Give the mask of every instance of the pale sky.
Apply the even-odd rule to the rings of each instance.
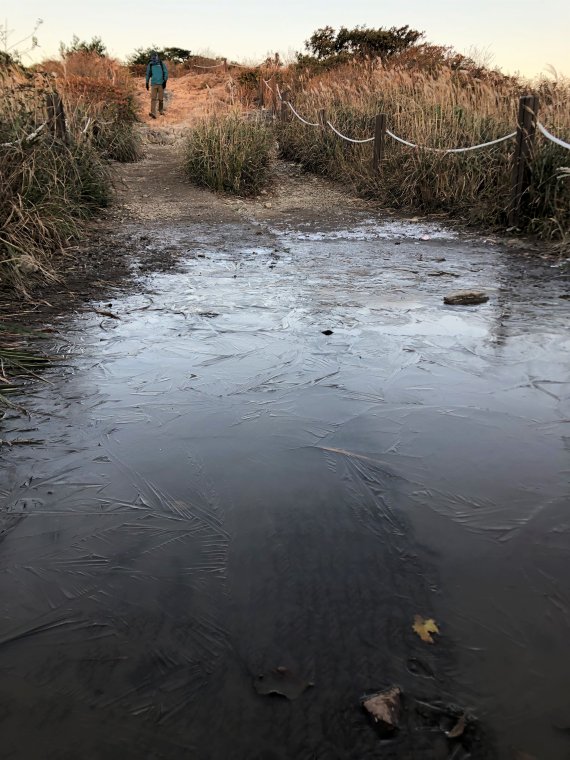
[[[56,55],[60,40],[69,43],[74,33],[84,40],[100,35],[112,55],[123,59],[136,48],[150,45],[183,47],[198,52],[206,49],[239,61],[259,60],[275,50],[286,56],[296,50],[302,50],[304,41],[316,29],[325,25],[354,27],[363,24],[370,27],[408,26],[425,32],[427,41],[454,46],[459,52],[468,53],[472,47],[491,54],[492,63],[508,73],[519,72],[526,76],[541,75],[549,64],[566,76],[570,75],[570,0],[474,0],[467,2],[444,0],[409,0],[405,2],[387,2],[383,0],[293,0],[275,3],[265,0],[219,1],[135,0],[91,0],[87,3],[74,0],[25,0],[9,5],[8,28],[16,30],[12,38],[14,42],[32,29],[37,17],[45,20],[38,33],[41,50],[34,58]]]

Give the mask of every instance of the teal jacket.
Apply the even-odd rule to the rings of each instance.
[[[149,62],[146,71],[146,84],[159,85],[163,85],[168,79],[168,71],[166,65],[160,60],[156,63]]]

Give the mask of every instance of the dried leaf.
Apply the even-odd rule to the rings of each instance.
[[[365,709],[379,726],[381,730],[389,733],[397,730],[399,720],[401,705],[400,701],[401,695],[401,690],[397,687],[391,687],[391,688],[363,699],[362,705]]]
[[[457,738],[463,735],[466,725],[466,717],[464,713],[457,721],[454,727],[447,733],[447,737],[452,739]]]
[[[425,619],[419,615],[415,615],[414,620],[413,630],[424,642],[433,644],[434,640],[431,635],[433,633],[439,634],[439,629],[436,623],[433,619]]]

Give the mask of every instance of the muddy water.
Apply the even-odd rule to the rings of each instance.
[[[570,393],[567,269],[525,260],[480,243],[465,243],[439,229],[361,221],[350,229],[192,225],[167,230],[169,242],[189,251],[178,270],[148,277],[145,292],[112,302],[116,320],[89,312],[64,320],[58,351],[70,358],[25,400],[33,422],[9,414],[2,437],[42,441],[4,451],[1,499],[0,596],[2,603],[0,710],[3,758],[196,758],[200,760],[304,758],[462,758],[468,752],[436,730],[404,732],[392,742],[382,742],[358,706],[361,695],[396,683],[412,698],[458,705],[477,718],[482,730],[470,748],[473,758],[513,758],[519,750],[542,760],[570,757],[568,553],[569,549]],[[313,685],[292,701],[256,692],[255,679],[280,666]],[[444,307],[442,294],[463,287],[483,287],[491,300],[480,307]],[[442,633],[431,646],[411,631],[415,614],[436,618]]]

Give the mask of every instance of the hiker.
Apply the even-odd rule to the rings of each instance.
[[[158,100],[158,110],[160,115],[164,115],[164,91],[168,78],[168,71],[166,66],[160,59],[157,53],[153,52],[146,70],[146,89],[151,92],[151,109],[149,115],[156,120],[156,106]]]

